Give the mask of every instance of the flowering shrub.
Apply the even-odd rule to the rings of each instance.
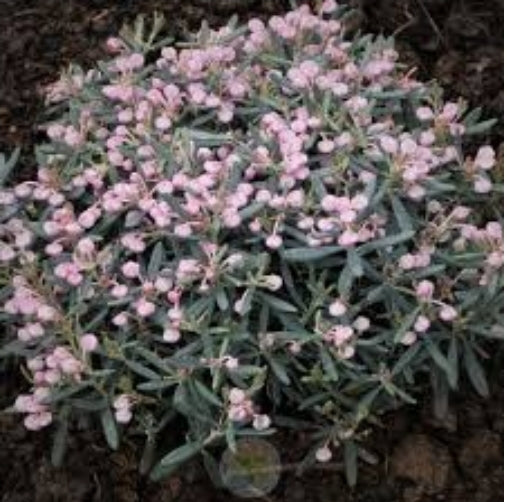
[[[38,177],[1,190],[0,259],[10,279],[3,291],[3,317],[16,339],[5,343],[3,352],[22,355],[31,391],[18,397],[13,408],[23,414],[26,427],[35,431],[57,421],[57,439],[63,437],[72,417],[98,417],[110,445],[116,449],[124,423],[147,435],[147,456],[171,420],[185,421],[186,442],[162,458],[151,473],[156,479],[223,438],[232,446],[239,435],[271,433],[273,426],[307,428],[315,433],[311,455],[324,462],[332,458],[334,446],[343,445],[349,465],[355,459],[363,421],[400,403],[413,401],[419,375],[429,375],[441,406],[464,372],[481,395],[489,392],[482,365],[484,338],[497,337],[501,322],[503,246],[502,228],[489,204],[503,189],[491,174],[496,162],[494,150],[486,145],[467,157],[461,146],[465,135],[483,132],[492,122],[477,123],[479,110],[466,113],[465,103],[443,102],[439,88],[420,83],[398,62],[391,40],[366,36],[345,40],[336,2],[326,0],[316,15],[306,5],[265,24],[256,18],[240,29],[231,24],[216,31],[204,27],[189,43],[157,49],[138,32],[134,40],[110,39],[107,44],[114,57],[86,74],[76,69],[49,89],[48,100],[56,105],[47,133],[51,141],[38,149]]]

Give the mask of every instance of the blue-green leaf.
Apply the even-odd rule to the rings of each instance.
[[[316,261],[333,255],[343,251],[343,248],[336,246],[323,246],[318,248],[302,247],[282,250],[280,253],[283,259],[288,262],[300,262],[300,263]]]
[[[489,388],[484,371],[473,350],[469,343],[465,342],[464,345],[464,362],[467,374],[471,382],[475,389],[482,397],[489,397]]]
[[[351,440],[346,440],[344,443],[344,457],[346,476],[347,481],[349,486],[355,486],[357,481],[357,472],[358,450],[355,442]]]
[[[103,430],[106,440],[109,446],[114,450],[118,449],[119,442],[119,438],[116,422],[109,406],[103,410],[100,416]]]
[[[200,452],[203,446],[201,442],[197,441],[187,443],[173,450],[161,459],[157,465],[151,470],[150,478],[154,481],[158,481],[172,473],[185,462],[189,460]]]

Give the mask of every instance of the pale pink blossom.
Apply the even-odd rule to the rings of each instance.
[[[339,317],[345,314],[347,310],[347,309],[344,303],[340,300],[336,300],[332,303],[331,303],[328,310],[330,315],[335,317]]]
[[[44,412],[30,414],[25,417],[24,422],[25,427],[29,430],[35,431],[46,427],[51,424],[52,420],[52,414],[48,411],[42,411]]]
[[[400,340],[400,343],[407,346],[413,345],[416,341],[417,337],[416,333],[412,331],[409,331],[404,334]]]
[[[367,317],[363,316],[359,316],[353,323],[353,327],[358,331],[361,333],[368,330],[370,327],[370,321]]]
[[[156,309],[156,305],[152,302],[149,301],[144,298],[140,298],[135,304],[135,308],[138,315],[142,317],[148,317],[152,315],[154,313]]]
[[[128,321],[128,317],[126,313],[125,312],[121,312],[113,317],[112,321],[115,326],[121,327],[127,325]]]
[[[443,321],[448,322],[452,321],[457,318],[458,314],[456,310],[451,306],[447,305],[443,305],[440,310],[439,312],[439,316]]]
[[[431,108],[427,107],[420,107],[416,110],[416,114],[419,120],[424,121],[428,121],[433,119],[434,117],[434,113]]]
[[[133,261],[127,261],[122,267],[122,272],[126,278],[135,278],[139,276],[140,272],[140,268],[139,264]]]
[[[88,333],[82,336],[79,341],[81,349],[85,352],[94,352],[98,347],[99,343],[97,338],[94,334]]]
[[[57,317],[57,313],[56,309],[50,306],[46,305],[41,305],[37,310],[37,317],[39,320],[43,322],[52,321]]]
[[[417,284],[416,291],[416,295],[419,300],[427,302],[431,300],[434,292],[435,287],[433,283],[427,280],[423,280]]]
[[[488,193],[492,191],[492,183],[488,177],[486,176],[477,176],[476,178],[475,176],[474,186],[474,190],[475,192],[480,194],[484,194]]]
[[[334,141],[328,139],[324,139],[319,142],[317,146],[320,153],[330,153],[335,149],[335,145]]]
[[[179,330],[173,327],[169,326],[164,329],[163,336],[163,340],[166,342],[170,343],[174,343],[178,342],[181,338],[181,334]]]
[[[277,234],[271,234],[266,238],[265,243],[268,248],[273,249],[277,249],[281,247],[283,242],[281,237]]]
[[[117,409],[114,414],[116,422],[123,424],[126,424],[130,422],[132,418],[132,411],[128,408],[120,408],[122,409]]]
[[[271,424],[271,420],[269,416],[264,414],[262,415],[255,415],[253,421],[253,428],[259,431],[265,430],[269,428]]]
[[[229,391],[228,399],[231,404],[236,405],[243,403],[247,398],[246,392],[238,388],[234,388]]]
[[[338,244],[344,247],[352,247],[358,242],[359,238],[357,233],[349,229],[347,229],[339,236],[338,240]]]
[[[487,170],[491,169],[495,165],[496,159],[495,153],[494,149],[490,146],[482,146],[478,151],[474,161],[475,166],[479,167],[480,169]]]
[[[263,277],[263,283],[265,287],[272,291],[276,291],[280,289],[283,285],[283,281],[281,277],[280,276],[275,274],[273,274]]]
[[[110,291],[112,296],[116,298],[121,298],[125,297],[128,293],[128,287],[125,285],[121,284],[117,284]]]
[[[414,330],[418,333],[424,333],[428,330],[430,326],[430,322],[428,318],[425,316],[421,315],[419,316],[418,316],[414,324]]]
[[[328,446],[322,446],[316,450],[315,455],[316,460],[321,463],[325,463],[329,462],[332,458],[332,452]]]

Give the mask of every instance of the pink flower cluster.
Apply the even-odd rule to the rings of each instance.
[[[115,398],[113,402],[114,414],[116,421],[119,423],[125,424],[130,422],[132,418],[132,410],[133,402],[132,397],[128,394],[121,394]]]
[[[239,366],[239,362],[238,358],[228,355],[226,355],[219,358],[201,358],[200,362],[201,364],[211,368],[219,368],[223,367],[230,371],[236,370]]]
[[[323,339],[334,347],[335,352],[340,359],[351,359],[355,354],[355,339],[370,328],[370,320],[366,317],[360,316],[350,324],[336,324],[331,326],[323,335]],[[335,317],[340,317],[346,313],[346,309],[340,300],[336,300],[329,306],[329,313]]]
[[[431,327],[433,322],[440,321],[447,323],[453,323],[460,315],[453,306],[445,303],[433,297],[436,289],[434,282],[427,280],[422,280],[415,285],[415,295],[421,306],[422,313],[415,318],[412,328],[402,335],[400,342],[405,345],[413,345],[417,340],[418,335],[423,335],[427,333]]]
[[[479,228],[473,225],[464,225],[461,229],[461,238],[457,240],[455,244],[462,248],[465,242],[470,242],[475,248],[480,250],[486,254],[484,265],[483,273],[479,281],[480,285],[487,285],[492,277],[502,269],[504,262],[504,246],[503,229],[500,223],[496,221],[491,221],[486,224],[485,228]]]
[[[58,317],[58,311],[46,301],[43,295],[32,289],[25,278],[19,275],[12,277],[12,285],[14,289],[12,297],[7,300],[4,304],[4,311],[11,315],[18,315],[22,316],[28,320],[32,321],[32,325],[44,324],[54,322]],[[37,328],[39,333],[44,328]]]
[[[264,430],[270,427],[271,421],[267,415],[259,414],[255,413],[252,400],[248,398],[247,394],[242,390],[238,388],[232,388],[229,392],[228,399],[229,403],[228,414],[229,419],[234,422],[241,422],[243,423],[252,421],[253,427],[257,430]]]
[[[22,254],[31,245],[33,238],[33,234],[25,225],[22,220],[16,218],[12,218],[4,225],[0,227],[0,256],[0,262],[8,262],[14,259],[18,254]],[[4,203],[7,204],[14,202],[15,198],[12,194],[5,192],[5,194],[9,194],[5,199]]]
[[[30,394],[21,394],[16,400],[14,407],[16,411],[27,414],[24,420],[25,427],[30,430],[38,430],[51,424],[53,416],[50,405],[47,400],[51,397],[51,389],[63,380],[71,380],[77,383],[81,380],[85,365],[64,346],[57,346],[51,351],[27,360],[27,366],[32,374],[34,388]]]
[[[383,353],[394,354],[403,347],[392,347],[399,320],[378,301],[367,317],[360,315],[381,281],[406,299],[398,303],[418,310],[401,342],[407,346],[436,331],[445,332],[468,320],[459,306],[459,295],[468,288],[489,286],[499,274],[503,264],[502,228],[496,221],[479,228],[478,210],[496,187],[490,174],[497,161],[493,149],[486,144],[465,160],[459,144],[467,133],[464,109],[456,103],[436,100],[424,85],[399,69],[391,42],[380,39],[365,46],[343,38],[342,23],[335,19],[336,1],[326,0],[315,15],[307,5],[267,21],[251,20],[243,31],[226,27],[202,32],[185,48],[165,47],[155,59],[131,50],[118,38],[107,43],[115,58],[100,69],[54,85],[50,100],[79,96],[81,109],[47,125],[50,144],[44,146],[36,178],[0,191],[0,211],[6,215],[0,226],[0,263],[11,270],[12,293],[2,305],[20,341],[41,352],[30,364],[35,389],[15,406],[27,416],[28,428],[39,428],[51,422],[51,406],[43,403],[51,390],[78,382],[89,368],[100,367],[109,356],[103,336],[128,348],[139,345],[164,358],[199,339],[196,371],[225,377],[222,390],[229,389],[237,371],[279,351],[290,361],[328,350],[339,369],[352,363],[369,337],[388,332]],[[230,420],[266,429],[271,419],[257,413],[248,393],[235,387],[228,393],[227,414]],[[119,384],[110,391],[117,422],[130,423],[137,394],[125,394]],[[471,251],[480,256],[467,281],[448,255]],[[113,356],[116,383],[132,372],[121,357]],[[92,334],[82,327],[99,318]],[[414,115],[414,126],[406,122],[407,114]],[[449,281],[443,288],[436,274]],[[325,448],[319,457],[330,457]]]
[[[14,406],[15,411],[26,414],[24,421],[24,425],[29,430],[39,430],[51,424],[53,418],[50,409],[44,402],[49,396],[50,392],[47,387],[37,387],[32,394],[20,394],[16,399]]]

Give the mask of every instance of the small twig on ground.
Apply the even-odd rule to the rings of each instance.
[[[395,37],[399,35],[408,28],[416,23],[416,18],[408,9],[408,4],[406,3],[404,7],[404,12],[408,20],[394,31],[392,35]]]
[[[416,0],[416,1],[425,15],[427,17],[432,28],[436,34],[441,43],[446,46],[446,40],[438,26],[431,15],[427,8],[422,0]]]

